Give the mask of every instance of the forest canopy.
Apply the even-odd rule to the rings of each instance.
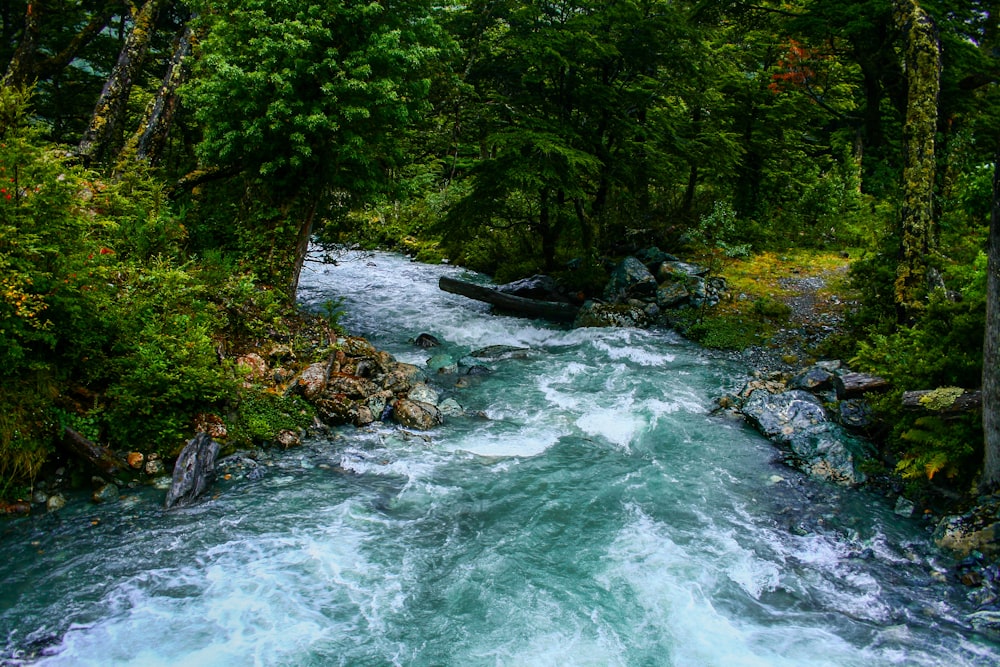
[[[190,434],[195,415],[230,410],[242,390],[226,347],[262,336],[293,310],[297,280],[311,239],[403,248],[427,259],[448,259],[506,280],[546,271],[585,293],[601,283],[608,260],[648,246],[725,258],[798,247],[848,253],[860,303],[840,352],[903,389],[982,385],[991,298],[989,239],[999,138],[997,78],[1000,71],[999,2],[982,0],[546,1],[191,0],[9,0],[0,11],[0,312],[0,353],[7,371],[0,385],[0,496],[30,483],[67,425],[117,449],[139,439],[169,454]],[[982,470],[986,487],[1000,485],[1000,460],[983,466],[983,433],[977,423],[916,423],[886,401],[892,455],[909,476],[967,484]]]

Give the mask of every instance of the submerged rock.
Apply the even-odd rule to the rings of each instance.
[[[440,340],[433,335],[426,333],[420,333],[413,342],[418,347],[425,349],[441,346]]]
[[[525,359],[530,357],[533,351],[532,349],[528,348],[503,345],[493,345],[472,352],[468,355],[473,359],[477,360],[482,363],[496,362],[513,359]]]

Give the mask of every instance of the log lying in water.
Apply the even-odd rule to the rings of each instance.
[[[572,304],[538,300],[525,298],[499,292],[494,289],[442,276],[439,281],[439,288],[444,291],[487,303],[510,313],[525,317],[538,318],[560,321],[571,321],[575,319],[579,308]]]
[[[902,399],[904,408],[911,410],[922,410],[941,413],[951,413],[966,412],[980,409],[982,405],[982,390],[965,390],[957,388],[940,388],[942,389],[909,391],[905,392]]]
[[[94,443],[72,428],[65,427],[61,441],[62,446],[73,455],[86,461],[102,472],[108,474],[113,474],[126,467],[126,463],[107,447]]]

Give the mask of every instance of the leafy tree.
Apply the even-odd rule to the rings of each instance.
[[[434,56],[438,33],[426,0],[357,3],[329,0],[307,3],[254,0],[227,0],[202,6],[199,29],[205,34],[196,51],[196,76],[187,89],[185,98],[204,134],[197,153],[205,166],[223,174],[237,174],[249,199],[239,214],[250,235],[250,254],[266,258],[266,272],[287,281],[289,294],[294,294],[315,218],[334,205],[359,200],[385,186],[390,170],[401,162],[400,134],[421,107],[429,85],[423,69]]]

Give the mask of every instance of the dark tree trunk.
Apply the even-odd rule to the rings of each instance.
[[[90,464],[98,470],[106,474],[114,474],[126,467],[126,463],[118,457],[108,448],[92,442],[76,431],[67,427],[64,431],[61,443],[65,450]]]
[[[928,258],[934,246],[934,219],[933,198],[935,179],[935,136],[937,125],[941,70],[941,53],[938,31],[932,19],[915,0],[893,0],[894,18],[904,37],[906,48],[907,106],[903,132],[904,147],[903,196],[900,224],[902,241],[895,289],[901,320],[906,321],[919,309],[928,289]]]
[[[1000,150],[994,157],[993,197],[988,250],[986,322],[985,326],[982,389],[983,422],[985,454],[981,489],[988,492],[1000,489]]]
[[[85,162],[106,162],[114,158],[121,147],[121,134],[129,97],[135,80],[140,72],[153,35],[157,16],[167,0],[147,0],[136,15],[134,25],[123,45],[118,60],[101,93],[90,122],[79,145],[78,153]]]
[[[42,7],[36,2],[29,2],[26,9],[23,29],[21,39],[9,62],[4,78],[4,85],[21,86],[33,82],[35,76],[34,67],[37,54],[39,33],[40,35]]]
[[[540,318],[562,321],[572,321],[580,308],[572,304],[539,300],[526,298],[498,291],[492,288],[474,284],[442,276],[439,280],[439,288],[444,291],[491,304],[504,311],[525,317]]]
[[[187,26],[177,38],[173,54],[160,88],[155,99],[148,110],[145,121],[137,133],[135,148],[135,158],[141,161],[145,161],[154,166],[159,162],[166,144],[173,116],[178,104],[178,89],[186,78],[187,70],[182,63],[190,51],[192,36],[192,30]]]
[[[318,201],[314,200],[309,206],[307,210],[298,232],[292,274],[289,286],[289,295],[294,300],[296,296],[301,272],[307,255],[315,218],[318,207]]]

